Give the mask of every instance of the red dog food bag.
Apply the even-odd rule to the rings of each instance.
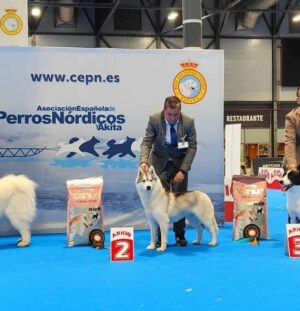
[[[234,199],[233,220],[233,240],[238,240],[244,238],[259,238],[268,239],[267,212],[266,192],[267,184],[265,177],[245,176],[233,175],[231,190]]]
[[[90,244],[90,234],[95,228],[104,231],[103,218],[103,210],[102,197],[103,181],[102,177],[91,177],[91,178],[71,180],[66,181],[68,198],[67,207],[67,242],[68,246],[81,245],[86,245]]]

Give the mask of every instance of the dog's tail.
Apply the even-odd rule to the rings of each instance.
[[[215,217],[213,217],[213,226],[215,230],[216,234],[218,234],[219,228]]]
[[[26,210],[26,214],[19,212],[27,216],[22,220],[28,221],[32,221],[36,214],[36,194],[35,190],[37,186],[37,184],[26,176],[24,175],[8,175],[4,177],[3,176],[2,181],[11,186],[9,188],[11,192],[10,197],[10,203],[17,207],[18,210]]]
[[[27,177],[28,176],[22,175],[8,175],[4,177],[6,182],[12,185],[13,185],[13,190],[23,194],[27,199],[29,204],[35,209],[36,193],[37,183]]]
[[[212,211],[213,215],[212,216],[211,224],[213,228],[216,233],[217,236],[219,229],[216,219],[215,214],[215,208],[213,203],[211,199],[208,196],[210,204]]]
[[[35,189],[36,189],[38,185],[32,180],[27,177],[28,176],[22,175],[17,175],[19,176],[15,176],[15,188],[20,191],[26,194],[29,194],[35,197]]]
[[[215,231],[216,236],[217,236],[219,229],[216,219],[215,214],[215,210],[214,205],[212,201],[208,195],[206,193],[206,195],[208,199],[209,204],[208,206],[210,211],[210,215],[209,226],[214,233]]]

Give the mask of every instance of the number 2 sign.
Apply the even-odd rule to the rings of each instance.
[[[132,227],[121,227],[119,228],[111,228],[110,233],[110,249],[111,261],[132,261],[134,258],[134,232]]]
[[[286,225],[287,233],[288,253],[289,257],[300,257],[300,224],[288,224]]]

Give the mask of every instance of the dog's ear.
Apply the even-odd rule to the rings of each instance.
[[[139,167],[137,175],[137,177],[141,177],[142,176],[144,172],[142,168],[140,167]]]
[[[289,171],[287,175],[288,177],[294,185],[299,185],[300,183],[300,172],[298,171]]]
[[[154,167],[151,165],[149,169],[149,173],[153,176],[156,177],[156,173]]]

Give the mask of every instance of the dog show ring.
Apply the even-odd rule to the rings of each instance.
[[[260,235],[260,230],[258,226],[254,224],[250,224],[246,226],[243,231],[243,234],[245,238],[252,238],[259,239]]]
[[[99,248],[103,246],[105,240],[105,236],[102,230],[98,229],[95,229],[91,231],[89,237],[90,242],[94,247]]]

